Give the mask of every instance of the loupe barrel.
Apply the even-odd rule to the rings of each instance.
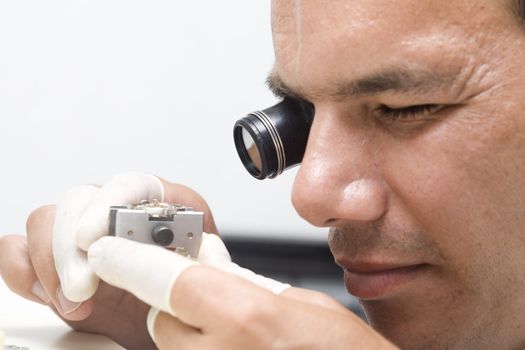
[[[299,164],[302,160],[314,114],[313,106],[305,102],[292,99],[286,99],[278,104],[264,110],[254,112],[237,121],[234,127],[234,139],[237,151],[243,164],[250,174],[258,179],[273,178],[279,175],[285,170]]]

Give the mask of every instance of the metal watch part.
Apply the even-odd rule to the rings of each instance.
[[[163,203],[156,201],[142,201],[137,204],[114,206],[110,206],[110,219],[109,234],[113,236],[122,237],[139,242],[157,245],[172,249],[182,255],[197,259],[202,239],[204,220],[204,213],[196,211],[192,208],[177,204]]]

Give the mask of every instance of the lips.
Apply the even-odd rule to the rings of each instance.
[[[369,300],[383,298],[395,290],[417,278],[429,265],[417,263],[411,264],[373,263],[369,262],[351,263],[337,263],[344,268],[344,279],[347,290],[353,295],[360,299]]]

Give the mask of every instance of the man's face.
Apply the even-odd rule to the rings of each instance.
[[[299,214],[316,226],[331,227],[330,246],[336,260],[344,269],[347,288],[361,300],[372,326],[402,348],[511,348],[525,345],[525,32],[502,1],[334,0],[273,0],[272,19],[276,64],[272,77],[275,90],[313,102],[316,111],[306,152],[293,188],[293,202]]]

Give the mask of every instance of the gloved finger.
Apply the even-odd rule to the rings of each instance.
[[[50,298],[52,303],[64,319],[73,320],[81,320],[86,318],[90,315],[92,308],[92,304],[90,300],[83,303],[76,303],[72,302],[65,297],[60,287],[60,281],[57,272],[56,273],[52,249],[52,234],[55,212],[55,206],[47,206],[35,210],[29,217],[27,223],[27,239],[28,249],[34,270],[46,293]]]
[[[128,291],[136,296],[147,304],[178,318],[184,323],[195,328],[201,328],[207,326],[212,319],[223,318],[225,313],[239,305],[243,296],[248,296],[250,300],[258,301],[273,294],[244,279],[206,265],[200,265],[189,259],[162,248],[155,246],[143,244],[116,237],[104,237],[91,245],[88,251],[88,261],[100,278],[112,285]],[[209,293],[211,287],[214,293]]]
[[[100,190],[96,187],[87,185],[73,188],[67,191],[57,204],[54,224],[53,229],[53,252],[55,265],[61,284],[61,291],[68,300],[79,303],[87,300],[95,294],[98,286],[98,278],[94,273],[92,269],[87,262],[86,253],[78,248],[76,242],[76,230],[79,221],[88,206]]]
[[[170,297],[172,287],[181,273],[188,268],[198,263],[166,249],[156,246],[139,243],[122,238],[106,236],[100,239],[91,245],[88,251],[88,261],[97,275],[107,283],[119,288],[127,290],[146,303],[156,308],[174,315],[175,311],[171,308]]]
[[[231,258],[229,253],[226,247],[223,242],[218,235],[209,233],[203,232],[201,244],[198,257],[198,261],[201,263],[217,267],[231,262]]]
[[[209,265],[237,275],[246,279],[260,286],[273,291],[277,294],[283,293],[283,295],[299,301],[310,303],[346,313],[348,312],[347,308],[326,295],[322,293],[315,291],[298,288],[294,288],[287,284],[284,284],[257,274],[247,269],[239,267],[238,265],[231,262],[231,258],[223,242],[218,235],[213,234],[203,233],[202,241],[198,259],[200,263]]]
[[[76,234],[77,244],[82,250],[87,251],[90,245],[98,239],[108,234],[109,218],[110,206],[138,203],[143,200],[151,201],[156,200],[162,202],[164,199],[164,190],[162,182],[156,177],[152,175],[132,172],[117,175],[104,186],[100,190],[88,207],[87,207],[78,224]]]
[[[37,277],[32,265],[28,250],[26,238],[20,235],[3,236],[0,240],[0,275],[4,280],[9,289],[15,293],[27,299],[43,304],[48,304],[50,299]]]
[[[248,269],[241,267],[235,263],[231,263],[230,265],[219,267],[223,271],[236,275],[245,279],[265,289],[269,290],[275,294],[280,294],[287,289],[291,287],[289,284],[285,283],[260,275]]]
[[[159,349],[204,349],[200,344],[202,335],[199,330],[185,324],[175,317],[172,316],[167,313],[159,311],[158,309],[152,308],[148,314],[147,324],[149,333],[152,338]]]
[[[279,294],[291,286],[255,273],[232,262],[229,254],[222,240],[216,235],[203,233],[203,239],[202,241],[198,259],[202,264],[206,264],[241,277],[259,286],[269,290],[276,294]]]

